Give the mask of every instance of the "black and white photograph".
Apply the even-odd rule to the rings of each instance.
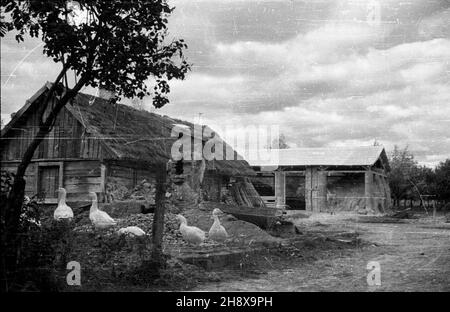
[[[280,292],[295,298],[299,293],[450,292],[450,0],[6,0],[2,0],[0,22],[1,58],[1,121],[0,278],[2,293],[144,292],[161,294],[159,303],[172,308],[199,310],[262,310],[281,306]]]

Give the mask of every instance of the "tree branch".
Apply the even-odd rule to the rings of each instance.
[[[41,112],[40,117],[40,122],[39,126],[42,126],[44,122],[43,121],[43,117],[44,113],[48,106],[49,101],[57,87],[60,81],[64,76],[69,68],[69,63],[67,62],[68,63],[64,64],[62,69],[53,83],[50,88],[43,102],[44,106]]]

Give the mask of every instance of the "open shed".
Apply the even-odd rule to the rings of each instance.
[[[391,207],[391,196],[386,174],[389,170],[389,165],[385,150],[382,146],[369,146],[365,147],[319,148],[274,149],[269,152],[274,154],[267,160],[254,160],[249,162],[258,175],[251,179],[256,189],[268,205],[280,208],[303,209],[316,212],[345,211],[364,209],[375,212],[384,212]]]

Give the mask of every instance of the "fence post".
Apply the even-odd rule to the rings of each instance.
[[[158,263],[162,261],[162,245],[164,226],[165,203],[166,183],[167,175],[166,171],[162,168],[158,170],[156,180],[156,188],[155,201],[156,207],[154,213],[153,225],[152,230],[152,245],[151,256],[153,260],[158,262]]]

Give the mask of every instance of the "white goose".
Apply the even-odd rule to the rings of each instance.
[[[136,226],[130,226],[128,227],[122,228],[118,230],[118,234],[121,235],[138,236],[136,237],[144,236],[147,234],[140,228]]]
[[[226,230],[225,230],[224,226],[222,226],[219,219],[219,215],[223,214],[223,213],[220,209],[216,208],[212,211],[212,216],[214,220],[214,222],[209,231],[209,238],[215,241],[219,242],[223,242],[227,239],[228,235]]]
[[[197,227],[187,225],[187,221],[185,217],[178,213],[177,218],[180,222],[180,227],[179,229],[183,237],[183,239],[192,244],[199,245],[204,242],[205,238],[205,232]]]
[[[93,224],[95,226],[94,227],[102,229],[110,227],[116,225],[116,221],[112,218],[105,212],[98,209],[97,196],[95,192],[90,192],[89,195],[92,201],[92,204],[90,209],[89,218]]]
[[[58,205],[54,212],[54,219],[57,221],[66,220],[70,221],[73,219],[74,215],[72,210],[66,203],[66,190],[63,188],[59,188],[58,191]]]

